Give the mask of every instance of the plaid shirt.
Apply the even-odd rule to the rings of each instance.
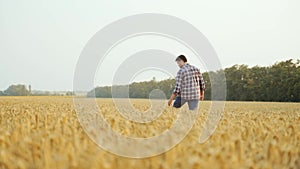
[[[203,77],[199,69],[196,67],[187,63],[182,67],[181,67],[177,74],[176,79],[176,83],[173,92],[184,99],[188,100],[199,99],[200,97],[200,91],[204,91],[205,89],[205,83],[203,79]]]

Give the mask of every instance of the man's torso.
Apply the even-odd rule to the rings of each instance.
[[[200,70],[196,67],[187,63],[187,64],[180,68],[179,73],[181,72],[182,74],[181,90],[179,95],[183,98],[187,100],[199,99],[200,95]]]

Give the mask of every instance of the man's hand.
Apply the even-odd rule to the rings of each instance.
[[[168,106],[170,106],[171,105],[173,100],[169,99],[168,102]]]
[[[200,94],[200,98],[199,98],[202,102],[204,99],[204,91],[201,91]]]
[[[168,105],[169,107],[172,103],[172,102],[176,96],[176,95],[177,94],[173,93],[168,101]]]

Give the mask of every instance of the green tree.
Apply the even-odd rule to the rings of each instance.
[[[3,92],[7,95],[12,96],[25,96],[29,95],[29,91],[27,89],[25,85],[19,84],[17,85],[11,85]]]
[[[2,91],[0,91],[0,96],[5,96],[5,93]]]

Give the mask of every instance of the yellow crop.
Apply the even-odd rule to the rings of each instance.
[[[0,97],[0,169],[18,168],[23,169],[27,168],[34,169],[74,168],[83,169],[93,168],[106,169],[168,169],[199,169],[222,168],[226,169],[236,168],[240,169],[273,168],[283,169],[288,168],[300,169],[300,103],[241,102],[226,102],[224,114],[216,130],[209,140],[203,144],[199,144],[198,140],[210,106],[210,101],[202,101],[199,107],[201,114],[199,114],[196,123],[185,139],[172,149],[163,154],[143,159],[136,159],[121,157],[103,150],[96,145],[86,134],[78,121],[71,97]],[[114,130],[124,135],[147,138],[158,134],[171,127],[172,123],[176,118],[177,109],[169,107],[154,121],[147,124],[140,124],[126,121],[117,111],[111,99],[97,99],[100,108]],[[147,110],[150,106],[147,100],[132,99],[132,105],[139,110]]]

